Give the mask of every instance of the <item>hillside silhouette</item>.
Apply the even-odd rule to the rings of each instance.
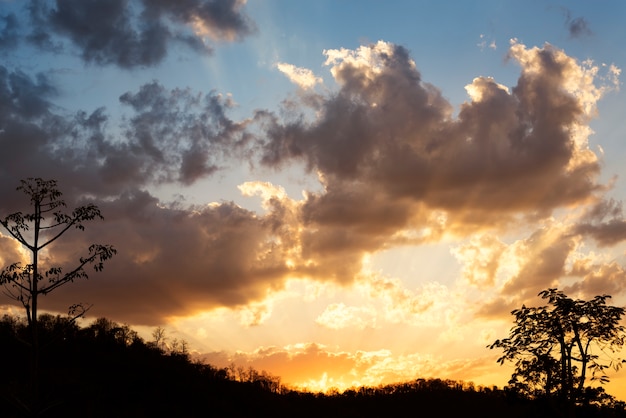
[[[363,387],[327,394],[298,391],[281,385],[279,378],[250,369],[235,376],[233,369],[219,368],[193,360],[184,349],[167,349],[154,342],[146,342],[129,327],[101,317],[85,327],[80,327],[69,318],[43,314],[40,319],[42,348],[41,355],[41,397],[44,417],[218,417],[390,417],[423,416],[458,417],[552,417],[567,416],[558,405],[547,399],[528,399],[507,389],[480,387],[461,382],[437,379],[419,379],[409,382],[373,387]],[[19,318],[6,315],[0,319],[0,354],[2,358],[2,379],[0,385],[0,417],[9,418],[27,416],[29,355],[27,322]],[[588,395],[592,401],[576,410],[576,417],[626,417],[623,402],[616,401],[600,389]]]

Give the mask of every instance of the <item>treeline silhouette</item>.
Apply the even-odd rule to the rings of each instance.
[[[253,369],[233,366],[218,368],[192,359],[184,344],[173,344],[169,347],[154,341],[145,341],[127,325],[121,325],[104,318],[97,319],[88,326],[80,327],[70,317],[40,315],[41,367],[41,402],[44,407],[41,416],[46,417],[264,417],[394,417],[417,416],[464,417],[549,417],[570,416],[552,399],[528,399],[507,389],[491,388],[451,380],[423,379],[397,384],[355,388],[343,392],[315,393],[291,389],[281,384],[280,378]],[[28,325],[23,319],[5,314],[0,320],[0,417],[12,418],[26,415],[24,406],[29,404],[29,366]],[[624,405],[599,389],[589,394],[590,402],[575,411],[577,417],[626,417]]]

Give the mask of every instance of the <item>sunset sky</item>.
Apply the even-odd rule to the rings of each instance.
[[[64,313],[73,302],[93,304],[86,321],[102,316],[139,329],[148,340],[153,328],[162,325],[170,339],[186,339],[195,354],[220,367],[233,363],[281,376],[283,383],[313,390],[397,382],[428,376],[504,386],[512,369],[495,363],[499,353],[485,347],[508,334],[514,308],[542,303],[536,293],[557,286],[573,297],[586,298],[610,293],[613,305],[626,305],[626,221],[622,208],[626,195],[626,93],[621,72],[626,66],[626,2],[479,1],[253,0],[0,0],[0,216],[26,208],[28,202],[14,189],[24,177],[56,178],[69,207],[94,201],[105,217],[69,234],[43,254],[46,261],[71,266],[92,242],[112,244],[119,252],[99,273],[61,288],[41,300],[44,310]],[[0,267],[22,259],[25,253],[5,234],[0,236]],[[607,390],[626,401],[626,370],[614,376]],[[3,296],[0,314],[23,312]]]

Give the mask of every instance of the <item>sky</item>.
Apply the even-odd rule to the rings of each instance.
[[[625,135],[623,75],[626,3],[619,1],[587,2],[517,1],[446,2],[429,1],[147,0],[0,0],[0,216],[27,208],[28,202],[15,188],[26,177],[56,179],[69,208],[93,201],[101,210],[105,220],[87,223],[85,231],[71,231],[44,252],[45,263],[72,266],[91,243],[111,244],[119,251],[100,272],[56,290],[41,300],[43,310],[61,313],[77,301],[92,305],[86,320],[103,316],[143,331],[148,339],[153,328],[163,326],[170,341],[185,339],[197,357],[222,368],[232,363],[280,376],[283,383],[310,390],[383,384],[433,377],[504,386],[513,369],[495,363],[500,353],[485,347],[507,334],[512,325],[511,309],[542,304],[537,293],[553,286],[578,299],[609,293],[615,306],[626,303]],[[28,258],[5,232],[0,237],[0,266]],[[606,390],[626,400],[625,372],[614,374]],[[21,307],[4,298],[0,313],[21,313]]]

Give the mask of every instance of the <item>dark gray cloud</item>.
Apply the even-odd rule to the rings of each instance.
[[[11,13],[11,14],[4,15],[0,16],[0,50],[5,50],[11,49],[16,47],[18,43],[19,35],[18,31],[19,25],[16,15]]]
[[[166,43],[169,36],[169,30],[159,21],[149,22],[142,22],[134,26],[129,2],[125,0],[93,0],[89,1],[71,0],[59,0],[45,17],[49,29],[61,36],[67,37],[76,46],[81,50],[81,57],[87,62],[92,62],[98,64],[115,64],[127,69],[138,65],[152,65],[161,61],[166,54]]]
[[[2,83],[2,90],[0,99],[4,109],[8,114],[4,117],[16,116],[24,120],[36,120],[49,114],[49,110],[52,105],[49,99],[56,95],[56,89],[50,82],[45,74],[40,73],[33,79],[28,75],[20,71],[9,72],[6,68],[0,66],[0,83]]]
[[[573,229],[573,233],[590,237],[595,240],[597,244],[603,247],[612,246],[622,241],[626,240],[626,221],[623,216],[622,202],[611,199],[602,199],[595,205],[590,208],[581,220]]]
[[[241,0],[182,0],[178,1],[158,0],[143,0],[146,18],[152,18],[164,16],[181,24],[193,24],[198,32],[215,39],[224,40],[237,40],[252,33],[255,29],[254,23],[242,13],[241,9],[245,2]]]
[[[573,229],[573,234],[579,234],[593,238],[602,247],[614,245],[622,241],[626,240],[626,221],[622,209],[622,202],[611,199],[603,199],[590,208],[582,219]]]
[[[565,27],[567,28],[570,38],[579,38],[592,35],[593,34],[586,19],[583,17],[579,17],[573,18],[570,10],[565,8],[564,7],[563,12],[565,19]]]
[[[0,67],[0,145],[4,151],[0,155],[0,193],[7,207],[12,200],[6,196],[7,191],[16,188],[17,179],[33,176],[48,176],[59,174],[59,167],[52,155],[60,140],[67,134],[70,125],[67,119],[54,113],[55,107],[51,101],[55,96],[56,89],[43,74],[32,77],[20,71],[11,71],[4,67]]]
[[[144,85],[136,92],[127,92],[120,96],[120,102],[130,110],[122,129],[123,137],[111,137],[109,119],[103,107],[89,113],[82,111],[73,114],[64,114],[52,102],[56,94],[56,87],[43,75],[32,76],[0,66],[0,142],[4,150],[0,158],[0,183],[3,195],[11,191],[20,178],[33,177],[54,178],[70,186],[75,194],[87,193],[98,196],[115,196],[125,190],[157,183],[171,182],[189,185],[202,178],[208,177],[227,163],[228,159],[245,150],[248,139],[246,124],[232,121],[227,114],[232,105],[229,98],[216,93],[202,94],[180,89],[168,90],[156,82]]]
[[[100,65],[112,64],[124,68],[130,68],[156,65],[163,60],[172,44],[179,43],[186,45],[196,52],[209,53],[213,50],[208,40],[238,40],[254,31],[254,24],[242,11],[242,3],[235,0],[230,1],[190,0],[172,2],[145,0],[31,0],[29,7],[32,29],[27,39],[42,48],[52,48],[58,51],[66,38],[77,50],[84,61]]]
[[[582,17],[577,17],[579,18],[575,18],[568,22],[568,26],[569,32],[571,37],[576,38],[591,35],[592,33],[586,20]]]
[[[155,181],[177,181],[188,185],[217,171],[220,164],[246,146],[247,140],[246,123],[237,123],[227,117],[227,112],[233,104],[231,100],[216,93],[210,93],[206,95],[196,94],[189,90],[175,89],[169,92],[157,82],[143,85],[137,93],[126,93],[120,96],[120,102],[131,107],[135,113],[128,121],[126,130],[129,146],[122,154],[122,158],[133,156],[148,159],[150,163],[145,164],[145,171],[156,174]],[[113,171],[118,172],[115,162],[111,160]]]
[[[612,219],[605,222],[589,224],[591,223],[582,223],[577,226],[576,231],[581,234],[592,237],[600,246],[612,246],[622,241],[626,240],[626,219]]]

